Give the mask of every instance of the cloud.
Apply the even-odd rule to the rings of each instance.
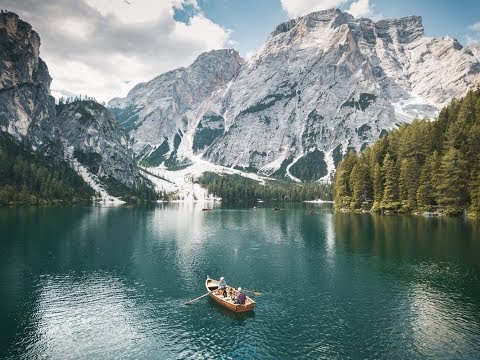
[[[146,81],[168,70],[190,64],[201,52],[221,48],[230,43],[230,31],[213,22],[202,13],[195,0],[53,0],[47,1],[25,0],[4,0],[1,7],[16,12],[24,20],[30,23],[40,35],[42,42],[40,50],[41,56],[46,62],[53,80],[52,85],[52,94],[84,94],[95,97],[99,100],[106,101],[116,96],[123,96],[137,83]],[[174,11],[187,5],[195,7],[195,12],[186,23],[174,20]]]
[[[349,0],[281,0],[282,8],[286,11],[289,16],[293,18],[307,14],[316,11],[324,10],[338,7],[343,4],[344,4]]]
[[[369,18],[375,21],[380,20],[384,16],[375,12],[375,7],[372,3],[371,5],[369,0],[360,0],[353,2],[350,6],[346,11],[352,15],[356,18]]]
[[[355,17],[358,18],[363,17],[367,17],[371,15],[372,11],[371,6],[370,8],[369,0],[359,0],[357,1],[352,3],[347,11],[349,13]]]
[[[464,35],[465,40],[467,45],[478,44],[480,44],[480,21],[468,26],[468,29],[473,31],[473,34],[468,34]]]
[[[477,22],[469,26],[469,29],[476,31],[479,31],[480,33],[480,21],[478,22]]]

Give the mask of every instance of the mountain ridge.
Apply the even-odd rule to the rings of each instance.
[[[263,45],[248,59],[240,64],[237,73],[229,73],[230,81],[209,94],[200,96],[204,101],[194,110],[170,112],[167,107],[149,109],[157,112],[155,121],[149,124],[144,123],[141,114],[135,113],[137,128],[129,133],[135,143],[134,150],[140,158],[148,159],[152,153],[157,156],[153,166],[168,166],[169,162],[187,164],[199,156],[218,165],[252,170],[260,173],[287,176],[295,180],[307,180],[310,174],[289,171],[301,158],[303,163],[320,163],[315,174],[322,174],[322,180],[331,180],[337,161],[351,149],[360,150],[387,132],[418,117],[434,117],[451,98],[462,96],[467,90],[480,82],[480,64],[475,48],[465,48],[452,37],[434,38],[426,37],[421,16],[410,16],[398,19],[374,21],[365,18],[357,19],[337,8],[313,13],[281,23],[272,31]],[[144,107],[145,103],[135,101],[130,94],[122,100],[115,99],[107,105],[122,119],[118,106],[129,101],[131,106]],[[136,91],[148,91],[152,94],[166,85],[152,80],[136,87]],[[157,131],[166,123],[170,124],[168,131]],[[169,72],[153,79],[160,79]],[[203,136],[209,139],[195,140]],[[154,130],[156,139],[150,135]],[[198,96],[190,91],[189,96]],[[201,142],[201,147],[192,146]]]
[[[1,11],[0,17],[0,133],[10,135],[27,147],[42,155],[53,159],[63,166],[65,162],[82,177],[85,182],[105,199],[116,200],[106,190],[111,182],[119,182],[127,188],[138,190],[144,183],[135,163],[133,153],[129,148],[124,131],[106,108],[92,101],[79,101],[69,104],[62,103],[56,106],[54,98],[50,94],[51,77],[46,64],[40,57],[40,36],[33,29],[31,25],[24,21],[15,13]],[[94,158],[95,167],[82,166],[81,162],[90,161]]]

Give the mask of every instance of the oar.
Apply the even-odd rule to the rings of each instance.
[[[250,290],[242,290],[246,292],[252,293],[257,296],[261,295],[263,293],[259,292],[258,292]]]
[[[195,301],[200,299],[210,294],[208,293],[205,294],[189,301],[184,304],[187,305],[188,305],[194,302]]]

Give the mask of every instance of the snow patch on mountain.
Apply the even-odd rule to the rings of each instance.
[[[209,192],[195,181],[205,172],[212,172],[221,175],[239,175],[256,181],[263,185],[266,180],[273,180],[273,179],[253,173],[249,173],[234,169],[213,164],[203,159],[199,155],[192,157],[192,165],[180,170],[171,171],[163,165],[156,167],[140,167],[143,173],[156,187],[156,191],[161,192],[174,193],[179,200],[190,201],[219,201],[222,200],[207,193]]]
[[[435,117],[440,109],[453,98],[463,96],[469,89],[480,83],[480,67],[478,46],[464,47],[452,37],[434,38],[425,36],[421,17],[413,16],[397,19],[376,21],[354,18],[349,14],[335,9],[313,13],[283,23],[276,27],[262,46],[245,63],[234,50],[220,50],[202,54],[191,66],[171,71],[135,88],[123,99],[113,99],[108,105],[128,130],[136,154],[147,166],[173,168],[180,164],[199,163],[198,157],[202,154],[203,164],[212,163],[228,168],[246,169],[268,175],[279,173],[295,181],[305,180],[297,177],[310,175],[302,170],[300,175],[291,172],[299,161],[304,166],[312,158],[320,181],[331,179],[338,159],[351,150],[359,151],[387,132],[416,118]]]
[[[64,149],[64,158],[66,161],[77,174],[81,176],[84,181],[99,195],[102,203],[112,205],[120,205],[126,203],[118,197],[115,197],[109,194],[102,183],[96,175],[92,173],[74,157],[75,147],[69,144],[67,140],[61,139]]]

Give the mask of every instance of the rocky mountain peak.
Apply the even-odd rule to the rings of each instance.
[[[452,98],[463,96],[468,89],[480,82],[480,66],[477,48],[464,49],[453,38],[431,38],[425,36],[421,17],[413,16],[376,22],[369,19],[358,19],[337,9],[312,13],[283,23],[276,27],[258,51],[242,66],[236,53],[225,49],[220,57],[216,52],[203,54],[189,67],[170,71],[137,88],[125,99],[113,102],[120,119],[131,125],[130,136],[134,139],[135,151],[151,165],[187,163],[199,155],[210,162],[230,167],[236,167],[303,180],[329,179],[342,156],[351,149],[360,150],[387,132],[418,117],[433,117],[442,106]]]
[[[287,21],[280,24],[275,29],[270,35],[270,37],[274,37],[280,34],[289,32],[298,27],[300,27],[308,31],[311,31],[319,28],[330,27],[335,28],[354,20],[353,16],[338,9],[330,9],[322,11],[313,12],[304,16]]]
[[[210,65],[212,62],[214,63],[222,61],[229,62],[238,63],[236,64],[241,65],[244,61],[236,50],[232,49],[219,49],[217,50],[213,50],[206,52],[200,54],[194,61],[191,66],[193,68],[200,66]]]
[[[243,65],[244,61],[234,49],[222,49],[201,53],[190,66],[176,69],[160,75],[145,83],[135,86],[125,98],[116,98],[111,100],[108,106],[134,139],[134,148],[138,153],[147,154],[156,148],[167,149],[162,156],[170,156],[175,157],[181,140],[191,127],[192,123],[196,125],[200,120],[199,116],[217,97],[221,96],[221,91],[226,89],[228,83],[234,79]],[[140,138],[146,140],[138,142],[135,140]]]
[[[9,12],[1,12],[0,18],[0,130],[9,133],[19,140],[27,138],[34,148],[47,152],[51,151],[52,140],[54,143],[57,135],[52,122],[55,116],[54,99],[50,95],[50,87],[51,79],[46,64],[39,58],[40,36],[32,29],[31,25],[21,20],[17,14]]]
[[[0,73],[0,88],[6,88],[24,83],[33,83],[42,85],[48,93],[51,80],[46,64],[39,58],[40,36],[33,30],[31,25],[21,20],[17,14],[10,12],[4,12],[0,14],[0,62],[2,66]],[[24,66],[17,66],[20,64]]]
[[[72,164],[74,160],[80,163],[93,175],[100,179],[112,178],[130,188],[137,188],[140,182],[138,173],[136,169],[133,152],[129,149],[126,135],[124,130],[113,116],[103,105],[90,101],[76,101],[72,103],[57,105],[57,123],[67,158]]]
[[[406,44],[412,42],[420,37],[424,36],[424,28],[421,16],[410,16],[397,19],[381,20],[373,24],[373,25],[377,31],[379,37],[390,42],[397,41],[401,44]],[[396,40],[392,40],[393,37]]]
[[[140,185],[141,179],[135,164],[133,153],[129,148],[124,130],[110,112],[102,106],[92,101],[77,101],[73,103],[60,105],[57,112],[54,99],[50,94],[50,85],[51,79],[46,64],[39,58],[40,38],[31,25],[23,21],[14,13],[1,11],[0,16],[0,131],[9,134],[41,154],[56,159],[66,160],[73,169],[96,191],[106,195],[101,179],[107,179],[109,183],[119,183],[128,188],[135,189]]]

